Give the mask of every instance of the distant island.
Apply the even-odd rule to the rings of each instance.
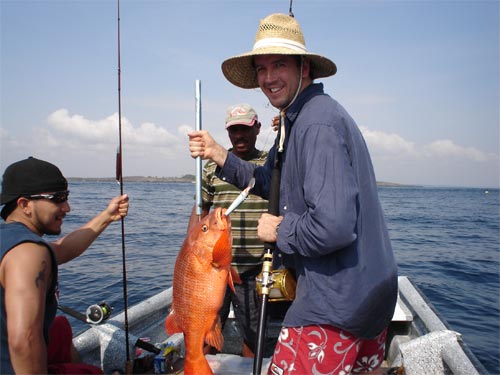
[[[191,183],[195,182],[196,176],[191,174],[187,174],[181,177],[168,177],[146,176],[127,176],[123,177],[123,182],[141,182],[162,183],[166,182],[173,183]],[[77,182],[80,181],[101,182],[105,182],[116,181],[116,179],[112,177],[69,177],[68,180]],[[410,186],[403,184],[395,183],[391,182],[377,181],[377,186],[392,187],[397,187]]]
[[[124,182],[153,182],[151,183],[160,182],[190,183],[195,182],[195,175],[185,175],[181,177],[168,177],[146,176],[124,176],[123,179]],[[116,178],[112,177],[69,177],[68,180],[71,181],[82,181],[99,182],[103,182],[116,181]]]

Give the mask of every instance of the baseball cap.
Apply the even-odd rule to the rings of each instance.
[[[54,192],[67,190],[68,184],[58,167],[46,161],[40,160],[30,156],[29,158],[14,163],[7,167],[2,178],[2,189],[0,197],[0,206],[12,201],[21,196],[26,196],[46,192]]]
[[[233,125],[241,125],[252,126],[258,121],[258,117],[256,112],[250,105],[246,104],[237,104],[227,108],[226,113],[226,121],[225,129]]]

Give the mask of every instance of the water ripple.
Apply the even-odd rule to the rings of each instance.
[[[453,330],[461,333],[465,341],[480,360],[492,374],[500,374],[500,291],[499,283],[500,253],[500,190],[492,190],[486,195],[482,189],[459,189],[416,187],[381,187],[379,191],[400,273],[409,276],[422,290]],[[131,306],[171,285],[175,259],[185,237],[188,220],[194,201],[194,184],[150,183],[127,183],[124,188],[131,200],[129,216],[125,219],[128,305]],[[120,225],[116,224],[109,227],[84,255],[60,267],[61,303],[83,312],[88,305],[105,300],[117,311],[123,310],[123,285],[121,235]],[[108,200],[119,193],[116,183],[70,182],[72,212],[68,215],[64,225],[65,233],[83,224],[96,212],[103,209]],[[72,324],[76,332],[85,328],[85,324],[72,320]]]

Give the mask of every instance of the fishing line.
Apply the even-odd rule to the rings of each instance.
[[[270,136],[275,134],[277,130],[270,131],[267,127],[265,129],[261,126],[261,132],[265,132],[266,133],[265,138],[263,144],[260,140],[259,143],[259,148],[261,144],[262,146],[262,150],[268,150],[271,148],[270,143]],[[269,109],[269,108],[273,109],[275,107],[272,107],[269,101],[266,101],[263,106],[264,108]],[[273,114],[271,117],[271,127],[273,127],[272,122],[274,117],[278,116],[279,113],[275,115]],[[263,94],[261,90],[257,89],[262,94]],[[262,121],[261,125],[263,125]]]
[[[267,135],[266,136],[265,140],[262,147],[262,150],[267,150],[271,147],[268,147],[269,141],[271,134],[273,134],[273,131],[266,130]]]

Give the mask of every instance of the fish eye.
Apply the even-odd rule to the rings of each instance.
[[[203,233],[204,232],[207,232],[208,230],[208,226],[207,225],[203,225],[201,229]]]

